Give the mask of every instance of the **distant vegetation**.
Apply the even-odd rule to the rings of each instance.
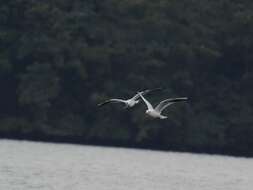
[[[23,138],[38,140],[65,141],[83,143],[93,143],[145,147],[170,150],[192,151],[246,155],[253,156],[253,10],[253,1],[221,0],[217,1],[201,0],[47,0],[40,1],[29,0],[10,0],[0,4],[0,137]],[[96,108],[97,103],[111,97],[130,97],[138,90],[166,86],[167,91],[146,98],[155,103],[165,98],[180,96],[188,96],[190,100],[188,104],[173,106],[166,110],[169,120],[151,120],[144,115],[145,105],[139,105],[131,110],[122,110],[120,105],[109,105],[100,109]]]

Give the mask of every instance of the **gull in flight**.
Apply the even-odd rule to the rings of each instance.
[[[140,93],[144,95],[154,91],[162,90],[162,88],[157,88],[153,89],[148,89],[140,92],[136,94],[136,95],[129,99],[123,100],[125,99],[111,99],[107,100],[104,102],[98,104],[98,106],[102,106],[107,104],[110,103],[121,103],[125,104],[125,107],[123,108],[130,108],[134,106],[140,102]]]
[[[147,114],[152,117],[155,118],[165,119],[168,117],[163,115],[162,116],[162,111],[169,106],[177,102],[186,101],[189,99],[187,97],[183,97],[175,98],[166,99],[162,101],[154,108],[153,107],[143,96],[143,92],[140,92],[138,93],[139,95],[145,103],[146,104],[148,109],[146,110],[146,114]]]

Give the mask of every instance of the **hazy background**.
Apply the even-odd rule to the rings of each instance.
[[[5,138],[22,138],[36,140],[42,140],[138,147],[172,150],[230,154],[253,156],[253,87],[253,53],[253,1],[222,0],[218,1],[200,0],[58,0],[10,0],[0,4],[0,137]],[[97,103],[111,97],[120,98],[129,98],[137,91],[147,88],[162,87],[168,88],[165,92],[146,97],[153,103],[169,97],[188,96],[190,100],[187,104],[180,104],[171,107],[165,111],[169,118],[161,121],[149,119],[144,113],[145,105],[139,105],[131,110],[122,110],[122,105],[109,105],[101,109],[96,108]]]

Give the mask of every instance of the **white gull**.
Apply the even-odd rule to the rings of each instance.
[[[169,106],[177,102],[187,101],[189,99],[186,97],[172,98],[166,99],[162,101],[154,108],[153,107],[143,96],[143,92],[138,92],[139,96],[140,96],[147,106],[146,114],[154,118],[165,119],[168,117],[163,115],[162,116],[162,111]]]
[[[139,97],[140,99],[140,95],[138,92],[136,95],[129,99],[115,99],[117,98],[110,99],[98,104],[98,106],[102,106],[107,104],[110,103],[121,103],[125,104],[125,108],[129,108],[134,106],[140,102]],[[142,93],[144,95],[154,91],[162,90],[162,88],[157,88],[153,89],[149,89],[139,92]]]

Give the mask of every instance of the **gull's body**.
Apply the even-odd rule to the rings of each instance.
[[[160,102],[155,108],[143,97],[143,93],[141,92],[138,93],[144,102],[147,106],[148,109],[146,110],[146,114],[154,118],[165,119],[168,117],[163,115],[162,116],[162,111],[169,106],[177,102],[185,101],[189,98],[186,97],[174,98],[167,99]]]
[[[138,92],[136,95],[129,99],[123,100],[125,99],[110,99],[106,101],[99,104],[98,105],[98,106],[102,106],[109,103],[121,103],[125,104],[125,108],[130,108],[134,106],[140,102],[140,96]],[[144,95],[154,91],[161,90],[162,90],[161,88],[157,88],[155,89],[151,89],[145,90],[139,93],[142,93]]]

